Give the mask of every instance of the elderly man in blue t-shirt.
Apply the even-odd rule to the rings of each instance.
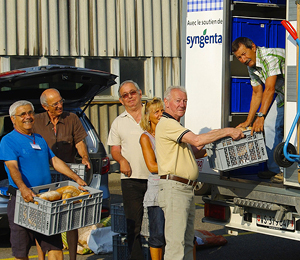
[[[48,146],[45,140],[40,135],[32,133],[32,129],[34,122],[34,108],[31,102],[23,100],[15,102],[11,105],[9,111],[10,117],[15,129],[2,138],[0,145],[0,160],[4,161],[5,165],[5,169],[8,175],[10,199],[8,203],[7,210],[8,218],[11,231],[11,241],[12,253],[15,259],[28,259],[28,255],[31,244],[34,240],[40,246],[43,251],[38,253],[44,255],[48,250],[48,259],[63,259],[62,246],[62,242],[60,234],[51,236],[42,235],[20,226],[14,223],[14,217],[16,194],[18,188],[25,202],[33,202],[34,193],[30,188],[34,186],[44,185],[51,183],[51,178],[49,166],[49,161],[56,170],[64,174],[77,182],[81,186],[88,185],[77,175],[61,160],[55,156]]]

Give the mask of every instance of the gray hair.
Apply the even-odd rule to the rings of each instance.
[[[44,95],[45,90],[40,97],[40,101],[41,105],[47,106],[48,107],[49,106],[47,102],[47,97],[45,93]],[[60,93],[57,89],[53,88],[49,88],[48,90],[55,90],[60,96]]]
[[[31,105],[32,109],[32,111],[34,111],[34,107],[32,103],[28,101],[24,100],[19,100],[21,101],[17,101],[12,104],[9,109],[9,113],[10,117],[15,116],[16,114],[16,109],[21,106],[30,105]]]
[[[177,89],[181,91],[187,95],[186,89],[182,86],[171,86],[167,88],[164,94],[164,98],[168,100],[170,100],[171,92],[172,90]]]
[[[137,90],[141,90],[140,89],[137,83],[131,80],[127,80],[123,82],[122,82],[119,87],[118,91],[119,97],[121,97],[120,92],[121,87],[126,84],[129,83],[133,84],[136,88]]]

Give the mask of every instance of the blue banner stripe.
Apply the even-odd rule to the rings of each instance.
[[[208,11],[223,10],[223,0],[188,0],[187,7],[187,11],[190,12]]]

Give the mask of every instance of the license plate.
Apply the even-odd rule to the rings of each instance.
[[[295,226],[294,217],[292,220],[288,220],[276,221],[274,216],[262,215],[257,215],[256,217],[256,221],[258,226],[262,226],[275,229],[284,230],[295,230]]]

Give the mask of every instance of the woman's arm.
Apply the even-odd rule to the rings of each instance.
[[[145,162],[148,169],[151,173],[156,173],[158,172],[158,168],[154,151],[153,152],[152,145],[150,139],[146,134],[142,134],[140,138],[140,143],[142,150]]]

